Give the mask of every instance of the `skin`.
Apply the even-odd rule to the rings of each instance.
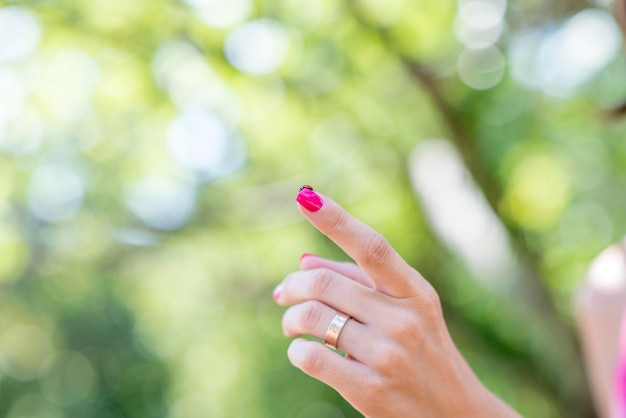
[[[575,300],[575,310],[581,345],[587,370],[591,391],[600,417],[610,417],[611,398],[618,353],[618,341],[622,316],[626,302],[626,254],[625,249],[617,245],[609,248],[601,253],[592,263],[586,278],[578,290]],[[606,282],[606,274],[610,274],[612,278],[610,288],[602,284]]]
[[[370,418],[409,417],[431,418],[454,417],[507,418],[520,416],[483,386],[459,352],[451,338],[445,323],[438,294],[421,274],[407,264],[383,237],[368,226],[350,216],[346,211],[328,197],[321,195],[324,205],[314,213],[300,206],[301,213],[321,232],[330,238],[357,263],[341,263],[314,256],[306,256],[301,259],[301,270],[288,275],[276,289],[274,296],[279,305],[288,306],[283,318],[283,329],[286,336],[295,337],[288,350],[288,358],[295,367],[332,387],[365,416]],[[337,312],[344,312],[351,316],[338,338],[338,348],[347,353],[346,358],[321,344],[298,337],[310,334],[323,340],[329,323]]]
[[[626,1],[623,0],[619,1],[619,0],[615,2],[614,9],[614,14],[618,23],[619,23],[623,31],[626,33]]]

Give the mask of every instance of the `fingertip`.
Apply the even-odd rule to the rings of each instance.
[[[322,354],[320,351],[326,350],[321,344],[301,338],[296,338],[290,343],[287,353],[289,359],[292,365],[304,371],[305,373],[310,374],[315,373],[316,365],[319,364],[320,357]]]
[[[306,341],[302,338],[295,338],[290,344],[287,351],[287,355],[291,363],[296,367],[301,368],[300,365],[302,364],[304,356],[303,352]]]
[[[272,295],[274,300],[278,303],[280,304],[280,298],[282,294],[283,285],[281,284],[279,284],[274,290]]]
[[[300,257],[300,262],[302,262],[305,258],[310,257],[320,257],[315,254],[309,253],[303,253]]]
[[[301,187],[299,192],[296,198],[297,203],[309,213],[316,213],[322,208],[324,204],[324,200],[319,194],[315,192],[311,186],[306,185]]]
[[[313,262],[315,265],[315,261],[319,260],[321,257],[315,254],[307,253],[305,253],[301,255],[299,262],[301,269],[306,270],[310,268]]]
[[[288,357],[293,366],[299,369],[306,374],[325,383],[334,388],[341,393],[348,394],[354,386],[354,383],[360,381],[363,375],[363,365],[359,363],[352,358],[347,359],[333,351],[328,349],[321,343],[300,338],[298,338],[292,341],[288,349]]]

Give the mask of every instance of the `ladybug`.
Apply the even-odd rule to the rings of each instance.
[[[299,191],[302,191],[304,189],[308,189],[312,191],[314,190],[312,186],[308,185],[304,185],[300,187]]]

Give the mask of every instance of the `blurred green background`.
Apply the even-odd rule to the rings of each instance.
[[[344,260],[345,256],[300,217],[293,202],[299,186],[308,182],[380,231],[439,290],[454,340],[486,385],[527,417],[593,417],[574,330],[571,299],[591,259],[626,232],[626,123],[604,119],[603,111],[626,98],[626,64],[620,33],[610,14],[611,1],[459,0],[37,0],[0,2],[0,416],[10,418],[230,418],[344,418],[360,416],[334,392],[290,366],[280,325],[283,310],[270,298],[273,287],[295,268],[303,251]]]

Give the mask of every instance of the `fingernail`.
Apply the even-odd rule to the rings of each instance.
[[[282,289],[282,285],[278,285],[273,292],[273,296],[274,300],[278,300],[279,296],[280,297]]]
[[[323,201],[320,196],[311,189],[307,187],[303,187],[298,194],[297,198],[297,202],[306,209],[311,212],[316,212],[321,209],[323,205]]]
[[[300,258],[300,262],[302,262],[303,259],[307,257],[317,257],[317,255],[309,253],[306,253],[302,254]]]

